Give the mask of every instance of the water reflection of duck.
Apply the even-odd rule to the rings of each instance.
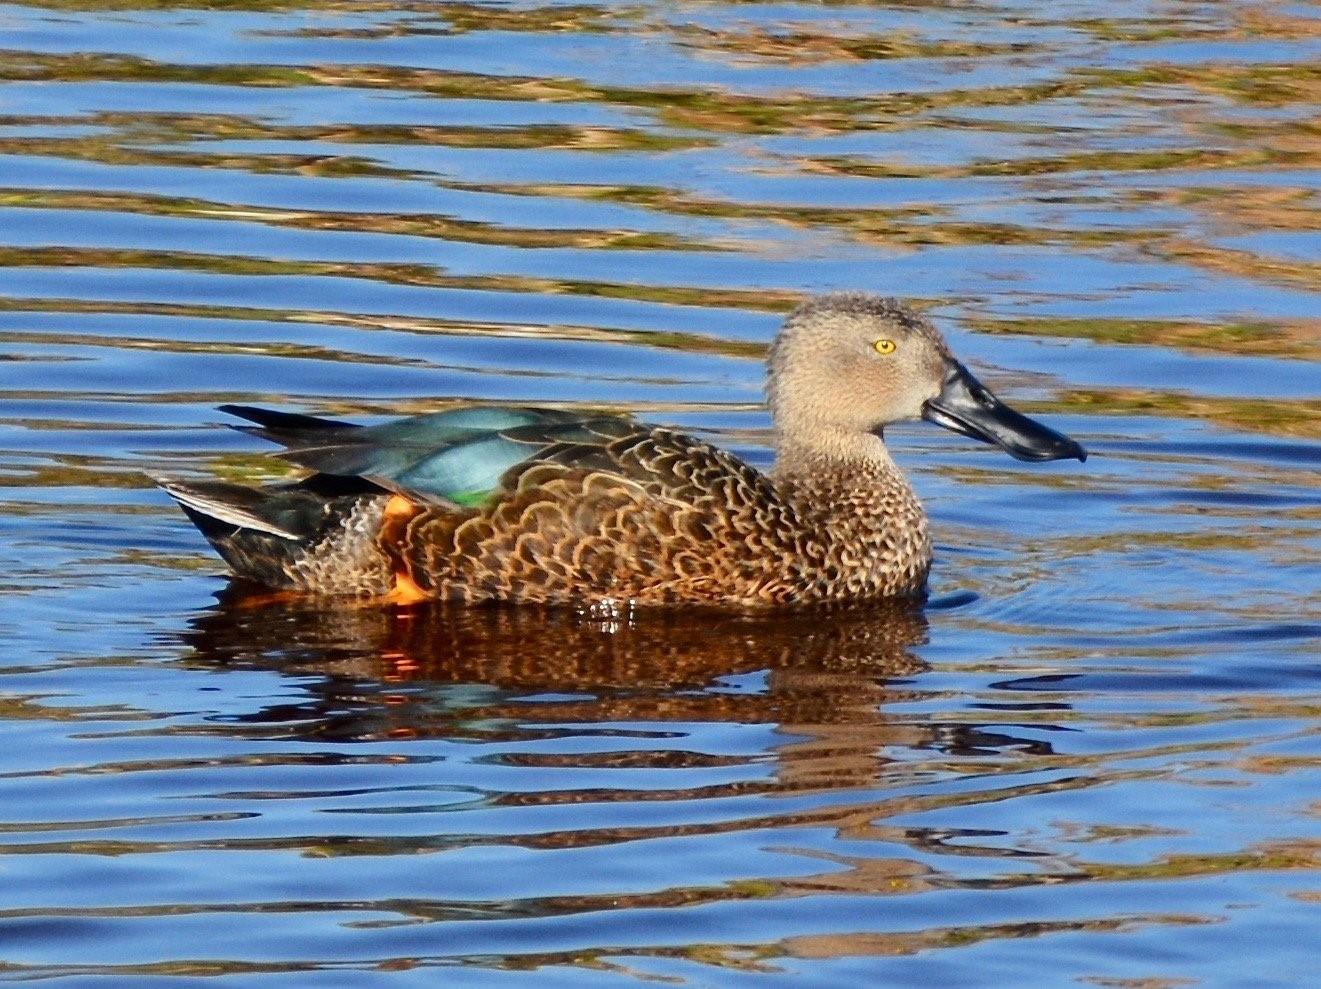
[[[470,733],[529,738],[528,720],[542,723],[771,724],[802,739],[781,749],[783,771],[798,780],[866,781],[877,773],[877,751],[889,745],[918,746],[931,741],[925,726],[891,724],[881,715],[881,705],[903,697],[894,681],[926,668],[912,650],[926,640],[927,624],[920,608],[911,602],[887,601],[827,610],[766,610],[731,615],[719,622],[683,609],[650,610],[631,621],[601,621],[556,608],[457,605],[440,601],[405,607],[328,608],[313,599],[272,602],[237,583],[221,595],[221,606],[197,617],[184,639],[193,651],[184,661],[213,668],[259,668],[315,678],[304,684],[312,699],[253,712],[251,721],[281,722],[298,735],[347,739],[450,737]]]
[[[284,671],[325,673],[358,680],[488,684],[517,691],[675,690],[708,685],[714,678],[767,669],[772,677],[786,673],[880,680],[913,674],[924,667],[910,650],[925,640],[927,625],[919,605],[902,600],[806,609],[739,612],[711,622],[709,614],[676,609],[649,610],[627,619],[599,619],[564,609],[502,606],[465,607],[447,602],[426,602],[404,607],[331,608],[316,598],[273,599],[254,586],[235,582],[219,596],[220,606],[197,617],[184,639],[208,665],[277,666]]]
[[[770,350],[768,393],[777,436],[777,464],[768,476],[711,445],[621,416],[502,406],[468,406],[372,427],[243,407],[224,409],[258,424],[242,429],[286,445],[283,457],[316,473],[296,485],[257,490],[226,484],[162,483],[237,573],[278,589],[371,597],[585,603],[607,609],[619,602],[766,605],[917,595],[924,587],[931,556],[925,513],[881,438],[886,424],[919,417],[1000,446],[1021,460],[1085,459],[1081,446],[1002,405],[955,359],[932,324],[896,302],[857,295],[835,295],[808,302],[789,317]]]
[[[220,606],[197,616],[183,638],[192,651],[182,661],[210,669],[262,669],[301,678],[302,700],[283,699],[228,721],[251,722],[284,737],[351,740],[475,737],[529,740],[568,726],[613,725],[617,731],[661,739],[699,724],[772,725],[795,740],[775,745],[775,790],[874,785],[885,770],[887,749],[985,755],[999,750],[1028,748],[1046,754],[1050,746],[980,726],[889,718],[885,706],[918,697],[902,681],[927,669],[915,650],[927,640],[928,624],[919,603],[900,600],[821,608],[740,612],[713,623],[710,616],[684,609],[650,609],[628,620],[600,620],[558,608],[483,606],[430,602],[404,607],[328,607],[316,598],[273,600],[262,588],[235,581],[220,596]],[[626,746],[609,757],[620,764],[663,765],[679,757],[671,747]]]

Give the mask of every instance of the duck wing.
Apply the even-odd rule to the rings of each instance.
[[[531,407],[467,406],[372,426],[358,426],[340,421],[230,404],[220,410],[257,424],[235,428],[286,446],[280,457],[319,474],[363,479],[416,500],[471,507],[483,504],[534,464],[553,464],[625,477],[639,471],[635,458],[619,458],[620,445],[652,436],[654,430],[627,417]]]

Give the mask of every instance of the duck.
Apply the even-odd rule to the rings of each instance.
[[[899,300],[859,293],[833,293],[808,299],[788,315],[767,352],[766,394],[774,435],[774,464],[765,473],[728,451],[674,429],[616,413],[473,403],[372,426],[236,404],[218,410],[246,421],[233,427],[283,447],[278,456],[309,473],[296,481],[260,487],[156,477],[237,577],[275,592],[407,605],[428,601],[569,605],[599,614],[645,606],[786,607],[922,597],[933,560],[928,518],[909,481],[886,447],[885,430],[894,423],[922,419],[992,445],[1023,461],[1086,460],[1082,445],[1000,402],[953,354],[932,321]]]

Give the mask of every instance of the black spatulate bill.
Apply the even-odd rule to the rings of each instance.
[[[943,427],[979,440],[997,445],[1016,458],[1025,461],[1044,461],[1062,459],[1086,460],[1087,452],[1075,441],[1014,410],[1000,401],[961,364],[951,360],[941,392],[923,405],[923,418]]]

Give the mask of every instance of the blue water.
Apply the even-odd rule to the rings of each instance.
[[[1321,404],[1316,111],[1321,25],[1315,5],[1193,2],[505,4],[352,0],[238,4],[35,2],[0,5],[0,979],[64,986],[747,985],[1305,985],[1314,977],[1321,897]],[[1088,462],[1029,465],[925,424],[886,433],[931,512],[938,552],[926,611],[875,607],[821,619],[665,615],[599,623],[557,613],[251,606],[226,595],[222,566],[148,473],[262,481],[285,475],[254,439],[224,429],[214,405],[239,401],[371,421],[477,398],[628,410],[711,437],[763,466],[770,460],[759,356],[785,311],[806,293],[853,288],[912,299],[996,391],[1087,445]]]

